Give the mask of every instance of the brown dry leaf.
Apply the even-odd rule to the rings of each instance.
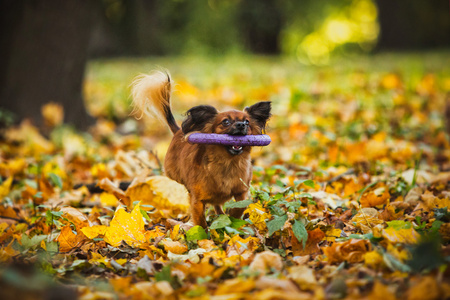
[[[17,219],[18,217],[18,216],[15,210],[10,206],[6,206],[6,207],[2,205],[1,207],[0,205],[0,218],[3,217],[11,218],[13,219]]]
[[[317,244],[324,239],[325,235],[323,231],[318,228],[315,229],[311,231],[308,231],[308,238],[306,243],[305,248],[303,248],[303,244],[299,242],[298,241],[297,239],[293,234],[291,230],[290,232],[292,246],[292,249],[294,256],[300,256],[311,255],[315,254],[320,253],[320,248]]]
[[[66,218],[75,225],[76,229],[78,230],[84,227],[89,226],[90,226],[90,223],[86,215],[85,215],[77,209],[73,207],[67,206],[69,207],[63,207],[59,210],[63,213],[63,217]]]
[[[380,220],[378,216],[378,212],[376,209],[372,208],[361,208],[357,214],[353,216],[352,221],[353,222],[355,222],[356,227],[362,230],[363,233],[368,233],[372,231],[372,228],[379,224],[383,224],[383,220]]]
[[[295,266],[288,269],[289,273],[288,278],[292,280],[303,290],[314,290],[315,286],[317,285],[317,281],[314,272],[314,270],[304,265],[300,265],[302,266]]]
[[[365,240],[360,240],[352,239],[345,242],[339,243],[335,243],[330,247],[325,247],[321,249],[327,257],[330,264],[346,261],[350,263],[355,263],[363,261],[365,253],[371,250],[371,245],[369,241]]]
[[[175,254],[182,254],[186,252],[187,252],[188,248],[187,246],[178,241],[173,241],[166,239],[162,241],[162,243],[166,251],[169,252],[169,251]]]
[[[395,205],[393,204],[397,202],[393,202],[393,203],[386,205],[384,210],[380,213],[380,219],[381,219],[385,221],[390,221],[399,219],[404,213],[404,211],[397,208],[401,206],[399,205]]]
[[[272,269],[272,268],[280,272],[283,267],[283,264],[282,259],[280,255],[271,251],[263,251],[265,252],[258,253],[255,257],[250,265],[250,269],[256,271],[258,271],[263,274]]]

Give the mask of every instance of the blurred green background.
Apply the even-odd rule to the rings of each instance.
[[[409,57],[413,59],[404,63],[419,71],[416,76],[426,72],[428,62],[421,61],[420,53],[432,53],[432,63],[442,70],[448,57],[450,23],[448,2],[415,0],[342,0],[336,1],[314,0],[118,0],[27,0],[21,1],[5,0],[0,2],[0,68],[0,123],[7,124],[13,117],[17,122],[29,117],[37,124],[42,123],[40,109],[46,102],[58,102],[65,108],[65,122],[83,129],[94,123],[94,117],[103,116],[116,120],[126,118],[129,102],[127,86],[137,73],[147,72],[157,65],[167,67],[196,88],[212,88],[215,80],[220,81],[223,68],[239,69],[238,74],[261,72],[261,76],[277,77],[277,73],[268,70],[278,69],[287,79],[291,77],[311,83],[314,76],[321,76],[320,68],[335,66],[358,68],[362,64],[361,70],[365,71],[378,65],[385,66],[385,71],[397,71],[393,66]],[[258,82],[252,74],[251,84],[263,84],[267,79]],[[219,84],[239,85],[240,79]],[[287,70],[292,74],[307,71],[306,75],[288,75]],[[85,111],[84,100],[88,101],[89,114]]]

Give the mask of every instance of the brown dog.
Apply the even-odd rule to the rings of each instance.
[[[191,218],[195,224],[206,228],[205,209],[205,204],[213,204],[217,214],[224,214],[221,205],[233,197],[238,201],[244,200],[248,194],[248,189],[252,176],[252,168],[250,155],[251,147],[196,144],[191,144],[186,141],[186,136],[192,132],[213,133],[236,135],[262,134],[270,115],[271,105],[270,101],[257,103],[244,109],[244,111],[232,110],[224,112],[218,112],[214,107],[207,105],[194,106],[186,112],[187,118],[182,122],[181,129],[177,124],[170,109],[171,79],[168,73],[157,71],[149,75],[141,75],[133,82],[132,93],[135,110],[141,112],[140,118],[144,114],[157,117],[167,124],[174,135],[166,155],[164,165],[166,176],[184,185],[190,193]],[[233,208],[229,214],[234,217],[240,218],[245,208]]]

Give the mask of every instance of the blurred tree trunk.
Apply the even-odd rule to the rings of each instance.
[[[64,107],[65,115],[65,122],[73,124],[79,128],[85,128],[94,121],[85,110],[82,93],[82,84],[87,58],[87,52],[90,34],[94,20],[96,5],[96,1],[88,0],[2,0],[0,6],[0,38],[1,42],[0,55],[0,91],[1,107],[13,112],[19,119],[30,118],[37,124],[41,123],[41,106],[48,102],[58,102]]]
[[[450,32],[449,1],[443,1],[405,0],[376,0],[378,7],[379,13],[380,35],[378,44],[378,48],[383,49],[414,49],[444,47],[450,45]]]
[[[245,40],[244,42],[249,50],[255,53],[264,54],[280,54],[279,38],[283,25],[283,18],[281,8],[278,1],[274,0],[246,0],[240,2],[238,13],[239,27]]]

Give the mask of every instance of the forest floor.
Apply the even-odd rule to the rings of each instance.
[[[62,123],[63,111],[58,104],[47,104],[42,110],[46,125],[40,129],[25,120],[0,131],[0,294],[2,299],[50,299],[54,296],[76,299],[445,299],[450,297],[450,140],[446,114],[450,115],[450,55],[441,53],[386,54],[337,60],[328,66],[305,66],[291,60],[266,57],[113,59],[92,61],[88,66],[85,84],[87,110],[98,120],[88,132],[80,132]],[[153,70],[157,64],[169,69],[176,84],[171,104],[180,123],[184,112],[196,104],[211,104],[221,110],[245,107],[263,99],[272,101],[274,111],[266,133],[272,137],[271,145],[253,149],[254,172],[249,199],[238,203],[231,200],[224,207],[229,208],[246,205],[242,220],[208,211],[208,230],[186,224],[189,218],[187,194],[183,187],[163,177],[162,162],[171,137],[165,125],[149,120],[135,120],[130,114],[129,86],[135,75]]]

